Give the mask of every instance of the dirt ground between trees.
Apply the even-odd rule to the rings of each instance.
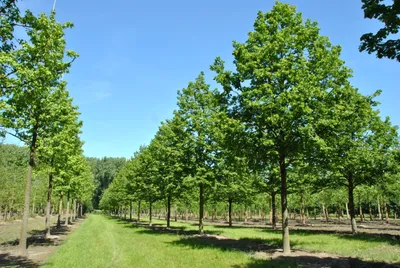
[[[0,222],[0,267],[38,267],[46,262],[46,260],[67,237],[72,232],[78,228],[83,221],[83,219],[78,219],[68,226],[61,226],[59,229],[53,226],[51,231],[52,237],[49,239],[45,239],[44,234],[45,221],[44,217],[39,217],[31,218],[30,217],[28,227],[29,231],[28,244],[28,252],[27,256],[20,256],[18,253],[18,240],[21,224],[20,220],[9,222]],[[51,222],[56,223],[56,217],[53,217]]]

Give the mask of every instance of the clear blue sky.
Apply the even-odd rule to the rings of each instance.
[[[176,92],[197,76],[200,71],[206,71],[208,81],[212,84],[212,73],[207,70],[217,55],[231,63],[232,40],[244,41],[252,26],[258,10],[269,11],[274,3],[274,0],[204,0],[200,1],[176,0],[163,1],[97,0],[57,0],[57,17],[59,21],[73,21],[75,28],[67,32],[68,47],[75,50],[81,55],[72,68],[70,74],[66,77],[69,89],[82,114],[81,118],[84,122],[83,135],[85,155],[98,157],[109,156],[129,157],[143,144],[148,144],[158,128],[160,121],[171,117],[176,105]],[[286,2],[295,5],[305,18],[310,18],[319,23],[323,35],[329,36],[332,43],[341,45],[343,49],[342,57],[354,72],[353,84],[364,94],[369,94],[378,89],[382,89],[383,93],[379,99],[382,103],[380,110],[384,116],[390,116],[394,124],[400,125],[399,107],[400,103],[400,64],[392,60],[377,60],[374,55],[358,52],[359,38],[363,33],[377,29],[379,23],[364,19],[361,7],[361,0],[342,0],[332,1],[310,0],[291,0]],[[36,13],[42,11],[49,12],[52,6],[53,0],[22,0],[21,7],[30,9]]]

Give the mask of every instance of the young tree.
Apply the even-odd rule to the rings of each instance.
[[[22,254],[26,253],[27,226],[29,213],[30,193],[32,177],[32,172],[35,162],[38,138],[47,137],[52,136],[51,130],[51,126],[57,124],[60,119],[56,111],[61,108],[58,102],[53,102],[52,96],[59,86],[61,82],[61,77],[63,73],[67,72],[72,62],[64,62],[65,57],[71,57],[73,61],[77,56],[76,52],[69,51],[65,52],[66,43],[64,37],[64,30],[73,27],[71,23],[60,24],[55,21],[55,13],[53,12],[49,17],[44,14],[39,15],[37,18],[28,12],[21,22],[30,26],[27,31],[29,41],[21,41],[22,49],[16,51],[12,68],[16,70],[14,79],[8,82],[8,86],[4,91],[4,107],[1,112],[2,124],[7,130],[9,134],[15,136],[28,145],[30,154],[26,187],[25,196],[24,214],[20,240],[20,250]],[[50,115],[56,115],[56,117],[48,116]]]
[[[317,23],[308,20],[304,22],[300,13],[296,12],[295,8],[287,4],[277,3],[270,12],[266,13],[259,12],[254,25],[254,31],[248,34],[248,40],[244,43],[234,42],[233,46],[234,64],[237,72],[226,71],[222,59],[217,58],[211,69],[216,72],[216,81],[222,85],[226,97],[231,103],[231,108],[242,123],[246,134],[259,136],[257,147],[264,146],[264,162],[270,161],[275,165],[279,166],[281,183],[282,231],[284,254],[290,253],[287,201],[287,170],[298,159],[303,159],[306,152],[315,150],[322,142],[317,132],[318,128],[318,123],[327,118],[327,114],[338,91],[348,84],[347,80],[351,74],[350,70],[345,67],[343,61],[339,59],[340,47],[332,46],[327,38],[320,35]]]
[[[211,91],[209,85],[205,83],[204,73],[201,73],[194,82],[190,82],[187,88],[185,88],[178,92],[178,114],[182,117],[185,130],[189,135],[188,143],[184,147],[193,155],[187,162],[190,169],[186,183],[199,186],[199,232],[203,234],[204,230],[203,222],[204,214],[205,189],[211,186],[214,179],[213,164],[214,141],[210,137],[210,126],[212,125],[213,115],[218,107],[215,92]],[[190,153],[185,154],[190,156]]]

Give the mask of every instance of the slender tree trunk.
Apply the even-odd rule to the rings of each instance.
[[[46,215],[45,226],[46,224],[45,233],[45,237],[48,238],[50,237],[51,221],[51,200],[52,196],[53,180],[53,174],[54,173],[50,172],[49,177],[49,183],[47,191],[47,198],[46,211]]]
[[[138,223],[140,223],[140,219],[141,209],[141,202],[139,199],[138,203],[138,207],[137,218]]]
[[[171,212],[171,197],[172,196],[168,195],[167,200],[167,228],[171,227],[170,226]]]
[[[316,209],[314,206],[314,220],[316,220],[317,219],[316,214],[317,214]]]
[[[232,205],[233,201],[232,198],[229,198],[228,201],[228,221],[229,227],[232,227]]]
[[[28,169],[26,182],[25,193],[24,207],[22,224],[20,237],[19,244],[19,250],[22,255],[27,255],[27,238],[28,226],[29,212],[30,196],[32,180],[32,174],[34,165],[36,148],[37,134],[38,127],[39,126],[35,125],[33,132],[32,140],[30,148],[30,155]]]
[[[287,207],[287,176],[285,158],[282,154],[280,157],[280,163],[281,185],[281,195],[282,217],[282,231],[283,249],[283,253],[286,254],[290,254],[291,250],[290,249],[289,228],[288,208]]]
[[[244,214],[244,223],[247,224],[248,220],[248,209],[246,205],[245,207],[244,211],[245,209]]]
[[[200,183],[199,190],[200,190],[199,193],[200,204],[199,205],[199,233],[202,234],[204,233],[203,219],[204,217],[204,184],[202,183]]]
[[[304,225],[306,224],[306,220],[304,210],[305,212],[304,197],[303,193],[301,193],[301,211],[300,211],[302,223]]]
[[[177,206],[175,203],[174,208],[174,221],[177,222]]]
[[[130,204],[129,209],[130,207],[129,211],[130,209],[130,218],[129,218],[132,222],[132,200],[130,200]]]
[[[373,220],[372,215],[372,210],[370,202],[369,204],[369,213],[370,221],[372,221]]]
[[[185,220],[187,223],[188,219],[188,205],[186,202],[185,211]]]
[[[69,222],[70,212],[70,192],[68,189],[67,196],[67,197],[66,211],[65,220],[64,226],[68,226]]]
[[[212,217],[211,221],[214,222],[215,218],[216,208],[215,207],[215,203],[212,208]]]
[[[272,228],[275,229],[276,229],[276,222],[277,224],[276,215],[276,192],[274,191],[272,191],[271,196],[271,200],[272,216],[271,214],[272,222]]]
[[[62,204],[63,194],[61,191],[58,204],[58,214],[57,223],[57,227],[58,229],[61,225],[61,220],[62,208]]]
[[[322,206],[323,216],[325,217],[325,221],[328,222],[329,218],[329,215],[327,209],[323,203]]]
[[[389,212],[388,205],[389,204],[385,203],[385,214],[386,220],[385,218],[387,224],[388,222],[389,224]]]
[[[76,221],[76,199],[73,199],[72,205],[73,203],[72,217],[72,221]]]
[[[83,217],[83,205],[81,202],[80,207],[80,216]]]
[[[152,226],[152,201],[150,201],[149,204],[149,226]]]
[[[349,210],[348,206],[348,202],[345,203],[346,209],[346,215],[347,219],[350,219]]]
[[[378,215],[379,220],[382,220],[382,216],[380,203],[379,196],[377,198]]]
[[[354,198],[353,193],[354,189],[352,175],[349,175],[348,178],[348,192],[349,204],[349,208],[351,223],[352,233],[355,234],[358,232],[357,229],[357,227],[355,213]]]
[[[363,222],[364,220],[362,208],[361,200],[360,191],[358,191],[358,201],[359,205],[360,221]]]

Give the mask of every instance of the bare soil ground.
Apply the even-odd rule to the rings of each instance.
[[[62,225],[60,228],[52,227],[51,233],[52,235],[51,239],[46,239],[44,235],[45,220],[44,217],[36,217],[31,219],[30,217],[28,227],[30,236],[28,238],[28,252],[27,256],[20,256],[18,252],[18,238],[21,226],[21,221],[19,220],[11,222],[0,222],[0,267],[38,267],[45,262],[49,255],[51,255],[60,244],[67,238],[68,234],[75,230],[81,223],[84,219],[78,219],[67,227]],[[56,223],[57,218],[53,217],[51,222]]]

